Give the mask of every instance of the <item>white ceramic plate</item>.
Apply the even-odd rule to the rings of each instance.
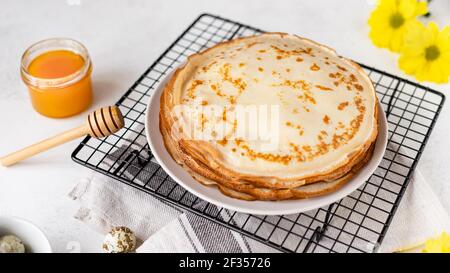
[[[209,187],[203,185],[192,178],[189,173],[176,163],[166,149],[159,128],[160,96],[164,87],[171,75],[168,75],[156,89],[148,104],[145,118],[146,126],[146,136],[153,154],[161,166],[174,180],[188,191],[202,199],[221,207],[240,212],[253,214],[266,215],[278,215],[293,214],[315,209],[331,204],[345,197],[360,187],[372,174],[382,160],[387,143],[387,123],[385,115],[380,104],[379,119],[379,133],[372,158],[354,177],[337,191],[321,196],[308,199],[275,201],[246,201],[232,198],[223,194],[214,186]]]

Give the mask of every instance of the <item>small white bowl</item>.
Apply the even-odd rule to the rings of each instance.
[[[21,239],[21,240],[25,246],[26,253],[50,253],[52,252],[50,244],[47,238],[43,232],[36,226],[30,222],[20,218],[7,216],[0,216],[0,237],[7,235],[14,235]]]

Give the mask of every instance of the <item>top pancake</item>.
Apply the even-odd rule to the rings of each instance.
[[[234,179],[271,181],[301,181],[316,177],[320,180],[326,179],[328,175],[336,175],[335,170],[352,168],[348,164],[357,164],[354,158],[366,152],[377,136],[377,124],[376,113],[377,101],[374,88],[369,78],[359,66],[337,55],[334,50],[301,37],[280,33],[268,33],[262,35],[243,38],[219,44],[201,53],[190,56],[186,64],[177,70],[164,91],[164,100],[161,118],[167,128],[172,128],[171,137],[175,139],[183,150],[209,167]],[[238,134],[253,125],[235,114],[241,106],[273,106],[271,115],[258,115],[258,125],[270,126],[268,130],[259,130],[258,137]],[[186,109],[196,109],[210,105],[222,107],[220,113],[200,111],[188,114]],[[197,133],[203,133],[202,139],[196,138]],[[183,106],[181,116],[177,106]]]

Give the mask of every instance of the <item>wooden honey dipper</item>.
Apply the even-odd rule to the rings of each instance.
[[[4,157],[0,158],[0,164],[4,166],[10,166],[25,159],[54,147],[88,134],[93,137],[98,138],[109,136],[124,127],[124,122],[123,115],[117,106],[109,106],[97,110],[89,114],[85,123],[85,124],[62,133],[10,154]]]

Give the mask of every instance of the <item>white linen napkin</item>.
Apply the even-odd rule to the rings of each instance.
[[[79,202],[80,208],[74,217],[84,222],[96,230],[105,234],[115,226],[125,226],[133,230],[141,243],[145,240],[137,252],[253,252],[257,251],[270,252],[274,250],[253,240],[249,240],[237,233],[196,215],[192,213],[186,213],[141,191],[99,174],[93,173],[91,177],[81,179],[74,189],[69,193],[69,197]]]
[[[80,208],[74,217],[81,220],[100,232],[106,234],[113,226],[125,226],[134,231],[141,244],[136,252],[277,252],[275,249],[194,214],[184,211],[125,184],[97,173],[93,173],[90,177],[81,179],[74,189],[69,193],[69,197],[80,203]],[[381,246],[377,247],[379,252],[392,252],[422,243],[427,239],[438,235],[445,230],[450,230],[450,221],[448,215],[422,175],[416,170],[404,195]],[[127,169],[126,175],[142,181],[147,181],[144,172],[139,173],[131,167]],[[280,241],[287,235],[283,232],[274,232],[270,238]],[[153,173],[157,163],[151,162],[146,168],[153,169],[148,173]],[[261,233],[272,231],[270,226],[260,228]],[[135,148],[139,148],[146,142],[138,140]],[[327,233],[338,232],[335,228],[327,231]],[[341,234],[339,238],[345,241],[345,234]],[[365,243],[368,251],[373,245]],[[224,209],[223,214],[230,213]],[[225,218],[230,215],[220,215]],[[259,222],[253,225],[258,226]],[[377,218],[375,214],[371,216]]]

